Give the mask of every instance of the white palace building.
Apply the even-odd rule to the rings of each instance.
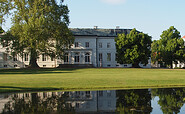
[[[69,50],[65,52],[64,56],[64,60],[56,59],[56,60],[47,56],[44,54],[40,55],[40,56],[37,62],[40,67],[58,67],[60,64],[60,67],[72,67],[70,66],[77,67],[130,67],[133,65],[129,64],[118,64],[116,61],[116,55],[115,38],[119,33],[123,33],[127,34],[132,30],[130,29],[121,29],[117,26],[116,29],[100,29],[96,26],[93,28],[72,28],[70,29],[74,35],[75,39],[74,43]],[[24,54],[23,58],[17,55],[13,56],[13,57],[5,52],[5,48],[1,44],[0,47],[0,68],[23,68],[29,65],[29,56],[28,54]],[[151,68],[151,62],[149,59],[149,64],[145,65],[140,64],[141,67],[147,68]]]

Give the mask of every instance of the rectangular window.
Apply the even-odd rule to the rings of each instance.
[[[107,48],[110,48],[111,46],[111,44],[109,43],[107,43]]]
[[[17,67],[17,65],[14,65],[14,67]]]
[[[99,42],[99,48],[102,48],[102,42]]]
[[[103,91],[99,91],[99,96],[103,96]]]
[[[85,62],[88,62],[89,64],[90,60],[90,54],[89,53],[85,53]]]
[[[69,58],[68,53],[65,53],[64,56],[64,62],[69,62]]]
[[[75,42],[75,47],[79,47],[79,43],[77,42]]]
[[[86,92],[86,97],[89,98],[90,98],[90,91],[86,91],[85,94]]]
[[[7,61],[7,56],[9,56],[5,53],[3,53],[3,60],[6,61]]]
[[[103,56],[102,58],[102,53],[99,53],[99,61],[103,61],[102,60]]]
[[[51,57],[51,61],[54,61],[55,59],[55,54],[52,54]]]
[[[76,108],[79,108],[80,107],[80,103],[76,103]]]
[[[85,42],[85,47],[89,47],[89,42]]]
[[[75,62],[79,62],[79,53],[75,53]]]
[[[107,53],[107,61],[111,61],[111,53]]]
[[[46,55],[44,54],[42,54],[42,61],[46,61]]]
[[[17,54],[13,54],[13,61],[17,61]]]
[[[28,61],[28,54],[26,54],[28,53],[24,54],[24,61]]]
[[[4,67],[7,67],[7,65],[4,65]]]

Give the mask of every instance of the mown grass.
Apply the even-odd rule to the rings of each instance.
[[[53,90],[80,90],[84,89],[88,90],[107,89],[118,89],[141,88],[147,88],[170,87],[185,87],[185,70],[165,69],[149,69],[117,68],[90,68],[86,69],[0,69],[0,92],[4,92],[27,91],[39,91],[48,90],[46,91]]]

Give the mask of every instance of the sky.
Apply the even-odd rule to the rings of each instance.
[[[160,35],[162,34],[162,31],[167,30],[170,26],[174,26],[181,34],[181,36],[185,36],[185,0],[65,0],[64,4],[66,4],[70,10],[69,15],[70,19],[70,23],[69,27],[72,28],[93,28],[94,26],[98,26],[98,28],[109,28],[113,29],[117,27],[115,26],[120,26],[120,28],[125,29],[131,29],[135,28],[139,31],[143,32],[151,36],[152,36],[152,40],[156,40],[160,39]],[[6,21],[8,23],[4,24],[3,29],[7,30],[10,26],[10,22]]]

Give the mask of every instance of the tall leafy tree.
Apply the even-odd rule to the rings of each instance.
[[[130,33],[126,35],[127,34],[118,34],[118,37],[115,39],[116,43],[117,57],[116,59],[118,63],[123,64],[128,64],[128,63],[133,65],[133,67],[140,67],[139,64],[140,62],[144,64],[147,64],[151,53],[150,49],[151,47],[151,36],[148,35],[141,32],[139,32],[135,29],[133,29]]]
[[[60,1],[52,0],[3,0],[0,6],[2,6],[1,21],[3,20],[3,16],[6,15],[10,14],[13,16],[12,21],[12,26],[10,30],[7,34],[2,40],[8,42],[8,48],[14,53],[22,55],[25,53],[29,53],[30,57],[29,67],[38,67],[37,60],[40,54],[44,53],[51,56],[55,57],[58,56],[62,57],[64,50],[68,49],[73,42],[74,39],[72,34],[68,28],[69,23],[69,19],[68,15],[69,11],[67,6],[63,4],[64,0],[58,0]]]
[[[160,40],[153,42],[152,47],[152,60],[153,62],[160,61],[158,62],[163,62],[165,66],[170,66],[172,69],[173,62],[177,63],[178,61],[183,62],[185,61],[185,48],[183,39],[182,39],[179,31],[173,26],[170,27],[170,28],[162,32],[161,37],[160,35],[161,39]]]

